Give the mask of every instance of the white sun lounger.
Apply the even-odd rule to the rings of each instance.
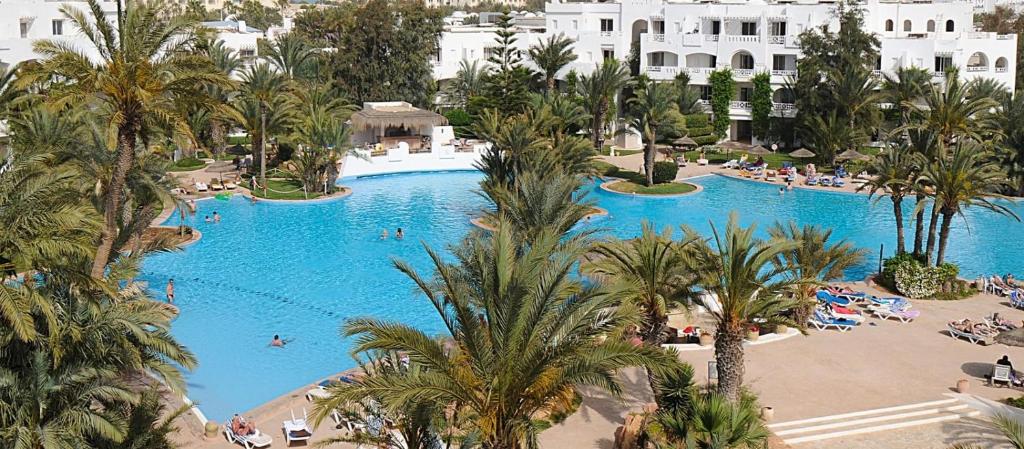
[[[224,429],[225,437],[229,443],[237,443],[248,449],[260,448],[270,446],[272,443],[272,438],[268,435],[264,434],[257,429],[255,433],[250,435],[239,435],[234,433],[231,428],[231,418],[225,421]]]
[[[857,324],[851,320],[841,319],[835,319],[824,316],[820,311],[816,310],[813,316],[809,318],[808,322],[813,326],[819,330],[825,330],[833,327],[841,332],[846,332],[852,329]]]
[[[915,319],[920,316],[920,311],[912,310],[904,310],[894,309],[888,306],[876,305],[872,305],[867,308],[871,313],[880,318],[887,320],[893,318],[897,318],[900,322],[905,323],[911,322]]]
[[[312,435],[312,431],[308,424],[308,420],[305,408],[303,408],[303,418],[296,418],[293,411],[291,411],[292,420],[283,421],[282,428],[284,434],[288,445],[296,441],[307,441],[311,439]]]
[[[992,341],[992,337],[976,333],[963,331],[957,328],[950,322],[947,326],[947,331],[952,338],[957,339],[961,338],[966,340],[973,344],[989,345]]]
[[[198,192],[205,192],[209,190],[209,188],[207,184],[200,182],[195,182],[195,187]]]

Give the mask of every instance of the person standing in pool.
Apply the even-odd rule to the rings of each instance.
[[[174,300],[174,281],[172,277],[168,282],[165,291],[168,304],[173,304]]]
[[[400,226],[397,230],[395,235],[396,239],[400,240],[404,238],[404,233],[402,228]]]
[[[218,223],[221,221],[221,217],[218,212],[214,211],[213,214],[213,219],[214,223]]]
[[[212,221],[211,217],[208,215],[204,217],[204,222],[209,223],[213,222]]]
[[[380,235],[380,240],[387,240],[389,236],[387,229],[383,229]]]
[[[272,340],[269,344],[269,346],[274,347],[278,347],[282,348],[291,340],[285,340],[281,339],[279,335],[275,334]]]

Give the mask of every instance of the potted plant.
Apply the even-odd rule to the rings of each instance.
[[[709,346],[713,344],[714,338],[710,333],[702,331],[699,336],[699,346]]]
[[[783,324],[777,324],[775,328],[775,333],[779,335],[784,335],[789,332],[788,331],[789,329],[787,325]]]
[[[760,332],[760,331],[759,327],[755,326],[751,326],[748,330],[747,339],[751,341],[755,341],[759,338]]]

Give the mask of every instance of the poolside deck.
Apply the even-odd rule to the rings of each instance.
[[[745,384],[758,394],[762,403],[776,408],[773,423],[947,399],[958,379],[969,379],[971,394],[995,400],[1021,394],[1007,389],[986,386],[983,377],[997,358],[1006,354],[1019,363],[1024,363],[1024,350],[999,345],[982,346],[950,338],[944,331],[947,321],[967,317],[977,319],[996,311],[1010,320],[1024,321],[1024,311],[1012,309],[1004,298],[981,294],[961,301],[914,301],[914,309],[923,313],[913,324],[871,318],[863,325],[848,333],[811,331],[807,337],[800,336],[768,344],[747,347]],[[541,445],[546,448],[608,449],[612,447],[614,432],[628,412],[638,410],[652,399],[642,370],[623,371],[625,394],[622,401],[594,391],[587,391],[579,412],[541,435]],[[939,449],[966,438],[991,443],[992,435],[977,418],[930,424],[897,430],[794,445],[796,449],[825,449],[842,440],[844,449]],[[305,385],[286,395],[245,414],[254,417],[261,429],[275,438],[274,448],[284,444],[279,425],[293,410],[312,409],[303,396],[310,385]],[[228,449],[233,447],[221,436],[205,441],[195,419],[186,419],[178,438],[186,448]],[[713,351],[683,352],[680,357],[694,366],[697,379],[706,379],[708,361],[713,359]],[[338,435],[331,421],[315,430],[315,440]],[[870,290],[863,283],[855,287]]]

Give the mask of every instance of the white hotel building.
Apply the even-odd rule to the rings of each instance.
[[[545,29],[527,28],[521,30],[518,45],[524,48],[546,36],[561,33],[576,41],[574,50],[579,59],[563,71],[562,75],[572,69],[586,74],[605,58],[627,59],[632,44],[639,44],[641,71],[655,79],[670,80],[680,72],[688,73],[692,84],[709,94],[707,75],[716,69],[731,68],[737,87],[730,112],[733,122],[730,138],[746,140],[750,137],[750,112],[751,78],[756,72],[769,71],[774,91],[775,114],[788,115],[793,113],[791,96],[784,89],[786,80],[796,73],[796,62],[800,52],[799,36],[803,31],[828,23],[833,30],[839,27],[833,13],[835,2],[818,0],[719,0],[713,1],[667,0],[621,0],[613,2],[553,2],[546,5]],[[939,82],[945,67],[958,66],[964,78],[991,77],[1014,89],[1016,36],[973,31],[973,3],[930,1],[903,2],[870,0],[862,4],[867,29],[879,36],[881,57],[876,68],[880,73],[914,65],[932,71]],[[453,27],[443,36],[440,60],[436,63],[435,74],[441,80],[453,77],[461,59],[481,59],[495,43],[483,28]]]

